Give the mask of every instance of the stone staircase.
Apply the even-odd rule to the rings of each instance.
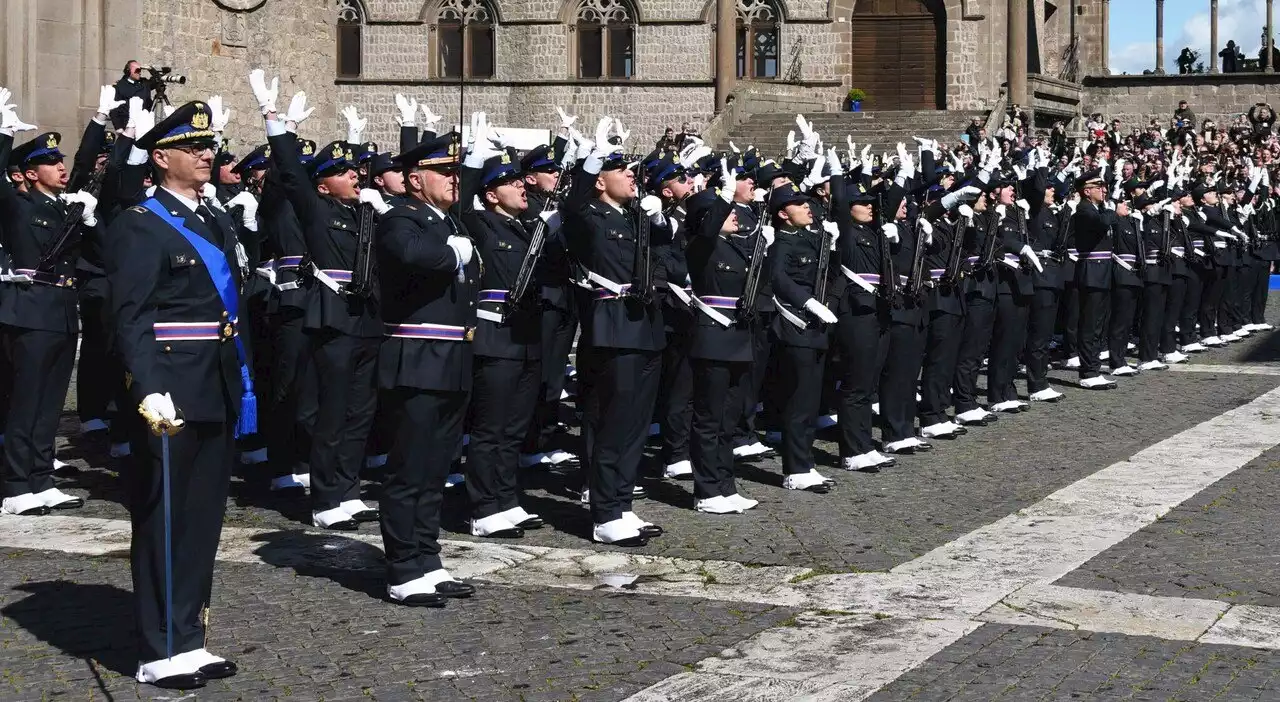
[[[846,147],[845,135],[851,135],[858,149],[869,143],[874,153],[893,152],[898,142],[903,142],[915,151],[913,136],[935,139],[946,144],[959,143],[961,135],[973,117],[986,117],[983,112],[937,111],[872,111],[868,112],[824,112],[805,114],[822,137],[825,146],[836,146],[843,152]],[[741,150],[753,144],[767,157],[776,158],[785,151],[787,131],[794,129],[799,140],[799,131],[795,124],[795,113],[771,113],[754,113],[730,131],[730,138]],[[717,146],[727,149],[727,142]]]

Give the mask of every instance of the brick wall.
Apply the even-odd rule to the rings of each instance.
[[[1085,80],[1084,113],[1101,112],[1109,118],[1119,118],[1126,124],[1146,124],[1154,117],[1167,125],[1180,99],[1187,99],[1198,120],[1213,119],[1220,125],[1228,123],[1260,101],[1280,107],[1280,74],[1230,74],[1190,76],[1120,76],[1090,77]]]

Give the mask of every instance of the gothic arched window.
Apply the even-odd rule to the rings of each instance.
[[[578,11],[576,29],[578,36],[578,78],[632,78],[635,72],[634,35],[635,14],[622,0],[584,0]]]
[[[781,13],[769,0],[737,0],[737,13],[736,65],[738,78],[777,78],[779,74],[780,54],[779,46]]]
[[[359,78],[362,71],[362,28],[364,21],[364,13],[357,0],[337,0],[337,43],[336,47],[337,73],[338,78]]]
[[[439,51],[439,72],[441,77],[493,78],[495,64],[494,13],[482,0],[446,0],[441,5],[438,17],[437,32]]]

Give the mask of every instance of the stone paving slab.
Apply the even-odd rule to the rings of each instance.
[[[1077,571],[1057,581],[1059,585],[1138,594],[1218,600],[1231,603],[1273,607],[1280,606],[1280,560],[1276,544],[1280,543],[1280,522],[1275,517],[1275,509],[1280,500],[1280,447],[1269,451],[1117,545],[1090,560]]]
[[[1147,637],[987,624],[931,657],[868,698],[873,702],[933,702],[971,700],[998,701],[1033,700],[1149,700],[1198,702],[1204,700],[1280,700],[1280,651],[1269,651],[1233,646],[1198,644]]]
[[[309,567],[281,568],[220,562],[216,572],[207,648],[238,662],[243,673],[200,690],[195,699],[526,700],[613,701],[687,669],[691,665],[793,616],[793,610],[765,605],[591,591],[537,590],[481,584],[476,596],[439,610],[399,607],[381,601],[382,574]],[[128,558],[92,557],[0,548],[0,700],[177,698],[177,694],[134,684],[133,630]]]

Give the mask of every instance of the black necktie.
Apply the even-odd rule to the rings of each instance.
[[[221,248],[225,241],[224,234],[221,229],[213,212],[206,204],[202,203],[196,209],[196,214],[201,217],[208,228],[218,241],[214,242]]]

